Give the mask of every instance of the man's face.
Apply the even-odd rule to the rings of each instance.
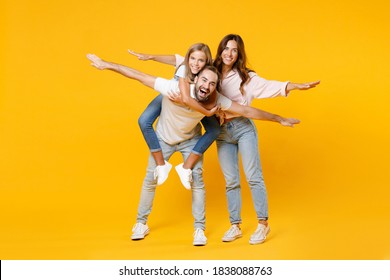
[[[218,78],[217,74],[210,70],[206,69],[201,72],[201,73],[198,77],[197,81],[195,85],[195,95],[196,99],[200,102],[207,100],[209,96],[215,92],[217,83],[218,82]]]

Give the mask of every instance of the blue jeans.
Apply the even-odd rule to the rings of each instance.
[[[162,100],[163,96],[160,94],[152,100],[144,111],[138,119],[138,123],[142,132],[144,138],[151,152],[161,151],[161,147],[159,143],[158,139],[153,127],[153,124],[160,114],[161,112]]]
[[[268,220],[268,202],[266,189],[264,183],[258,147],[258,140],[256,127],[251,120],[244,117],[238,117],[227,123],[222,126],[222,130],[217,140],[217,148],[220,165],[223,172],[226,183],[226,191],[230,221],[232,224],[241,223],[241,212],[242,204],[238,155],[239,152],[241,155],[244,172],[249,185],[256,213],[259,220]]]
[[[193,180],[191,188],[192,194],[192,212],[194,219],[194,229],[198,228],[205,229],[205,190],[203,178],[203,156],[197,162],[192,171]],[[138,208],[137,222],[146,224],[147,220],[152,208],[156,187],[156,181],[154,178],[154,171],[156,164],[151,154],[149,157],[147,171],[142,187],[140,200]],[[173,153],[177,151],[181,152],[184,160],[188,157],[192,149],[201,136],[198,136],[174,145],[170,145],[159,139],[159,144],[161,145],[163,154],[165,160],[169,160]],[[173,203],[170,201],[166,203]],[[180,212],[180,209],[176,210]]]
[[[160,145],[153,127],[153,124],[161,112],[162,95],[160,94],[150,103],[138,119],[138,123],[140,127],[145,140],[151,152],[161,151],[161,147]],[[201,122],[205,130],[204,134],[199,140],[193,148],[192,152],[198,155],[202,155],[217,138],[221,130],[221,128],[217,119],[214,115],[210,117],[204,117]]]

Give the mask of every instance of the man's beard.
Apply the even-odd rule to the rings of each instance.
[[[202,92],[200,91],[200,87],[197,91],[196,89],[195,95],[194,93],[195,99],[199,102],[204,102],[208,100],[209,96],[209,94],[204,94],[204,97],[200,97],[202,96],[198,93]]]

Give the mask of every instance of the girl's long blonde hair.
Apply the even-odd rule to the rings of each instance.
[[[201,43],[196,43],[191,46],[188,50],[185,57],[184,62],[181,64],[185,66],[185,75],[189,82],[194,82],[194,80],[197,75],[192,73],[190,69],[189,63],[189,59],[191,54],[196,51],[202,51],[206,56],[206,62],[205,66],[210,65],[212,65],[213,61],[212,62],[212,57],[210,49],[207,44]]]

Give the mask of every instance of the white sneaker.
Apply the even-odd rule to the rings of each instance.
[[[192,170],[183,168],[183,162],[175,167],[176,171],[178,174],[180,178],[181,182],[185,188],[189,190],[191,189],[192,175]]]
[[[259,244],[265,241],[266,237],[270,230],[270,229],[269,225],[265,226],[266,225],[262,224],[259,223],[257,228],[256,230],[251,236],[249,243],[253,245],[258,244]]]
[[[240,228],[236,225],[234,223],[234,226],[233,224],[227,232],[226,231],[222,239],[223,242],[228,242],[236,240],[238,238],[242,237],[242,233]]]
[[[136,223],[133,227],[132,231],[133,233],[131,237],[132,240],[137,240],[144,239],[145,236],[148,235],[149,231],[149,229],[147,225],[140,223]]]
[[[160,185],[164,183],[168,177],[170,171],[172,167],[172,165],[168,162],[166,160],[164,165],[159,165],[155,168],[154,173],[154,179],[157,179],[157,185]]]
[[[207,241],[207,239],[205,235],[203,230],[199,228],[197,228],[194,233],[193,236],[194,236],[193,245],[196,246],[202,246],[206,245]]]

